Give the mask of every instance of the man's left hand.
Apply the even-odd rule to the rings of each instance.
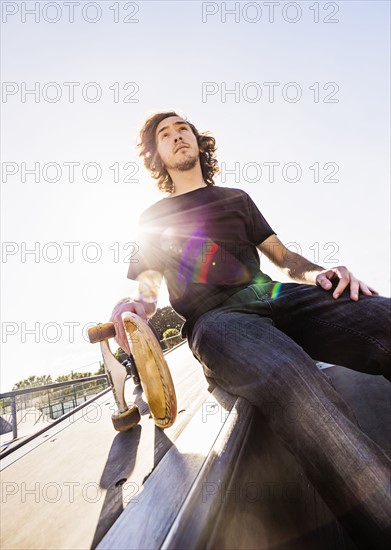
[[[339,279],[339,282],[333,293],[333,296],[336,300],[340,296],[347,286],[350,285],[350,298],[355,301],[358,301],[360,290],[364,295],[371,296],[378,293],[376,290],[370,287],[363,282],[359,280],[344,266],[339,266],[334,268],[322,271],[316,276],[316,284],[325,290],[329,290],[333,287],[331,281]]]

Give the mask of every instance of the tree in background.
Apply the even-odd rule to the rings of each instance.
[[[177,345],[181,342],[180,331],[176,328],[170,328],[163,332],[163,338],[166,344],[168,350],[169,349],[170,349]]]
[[[179,333],[184,322],[183,319],[169,306],[167,306],[162,308],[158,308],[155,314],[151,319],[151,322],[155,328],[159,336],[159,340],[163,340],[163,334],[168,328],[177,329]]]
[[[16,391],[24,388],[40,386],[49,384],[53,383],[51,375],[45,375],[39,376],[33,375],[29,377],[18,382],[13,386],[12,391]]]
[[[73,372],[73,371],[70,373],[65,375],[61,375],[56,378],[54,382],[64,382],[81,378],[92,376],[92,372]]]
[[[163,339],[166,339],[177,336],[181,333],[180,332],[178,329],[174,328],[170,328],[163,332]]]

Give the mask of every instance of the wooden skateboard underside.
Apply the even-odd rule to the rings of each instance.
[[[135,361],[142,386],[153,417],[156,425],[161,428],[166,428],[172,425],[176,419],[177,411],[176,395],[169,368],[162,352],[160,345],[155,336],[147,324],[141,320],[139,316],[131,313],[127,313],[122,316],[124,324],[133,356]]]
[[[148,324],[135,314],[126,311],[122,317],[129,344],[137,369],[141,384],[153,418],[156,425],[161,428],[168,428],[175,422],[177,411],[176,395],[169,368],[165,359],[158,341]],[[115,336],[115,327],[111,322],[92,327],[88,332],[91,343],[100,342],[101,350],[106,373],[118,408],[117,412],[112,415],[112,421],[116,431],[126,431],[133,428],[140,420],[140,415],[137,406],[126,402],[124,394],[124,390],[127,373],[126,369],[116,358],[111,351],[108,339]]]

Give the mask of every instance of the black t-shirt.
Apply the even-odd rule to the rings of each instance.
[[[217,186],[207,186],[173,197],[164,198],[145,210],[139,219],[139,233],[135,253],[129,263],[128,278],[134,279],[146,270],[156,270],[163,274],[168,288],[170,302],[174,310],[186,320],[181,334],[189,336],[196,320],[203,313],[219,305],[228,297],[250,284],[271,281],[270,276],[261,273],[259,255],[256,247],[274,232],[248,194],[242,190]]]

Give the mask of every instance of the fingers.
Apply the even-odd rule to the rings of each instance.
[[[117,342],[120,347],[129,355],[131,353],[126,332],[122,321],[122,317],[120,319],[117,326],[118,326],[118,333]]]
[[[372,294],[378,295],[379,293],[379,292],[364,283],[365,282],[360,281],[360,289],[363,294],[369,296],[374,295]]]
[[[340,266],[333,269],[333,270],[337,275],[340,280],[335,290],[334,291],[333,296],[336,300],[340,296],[349,284],[353,282],[354,285],[353,292],[354,297],[358,292],[358,288],[352,279],[352,276],[355,281],[358,280],[354,278],[353,274],[349,273],[349,272],[345,266]],[[352,291],[351,296],[352,298]]]
[[[359,297],[360,283],[360,281],[351,274],[350,275],[350,298],[355,301],[358,301]]]
[[[129,301],[120,302],[114,309],[111,316],[110,321],[114,324],[116,333],[115,341],[129,356],[131,352],[129,344],[128,336],[124,327],[122,318],[122,314],[128,312],[134,313],[140,317],[145,321],[149,320],[148,319],[144,306],[141,303]]]
[[[338,299],[348,286],[350,287],[350,298],[355,301],[358,301],[360,292],[367,296],[371,296],[374,294],[380,294],[375,290],[356,278],[353,273],[348,270],[345,266],[338,266],[338,267],[322,272],[316,277],[316,282],[324,289],[329,291],[332,287],[331,279],[338,277],[339,281],[338,284],[333,293],[333,298]]]
[[[143,305],[137,302],[135,302],[131,305],[133,305],[133,309],[134,313],[135,313],[141,317],[144,321],[148,321],[148,318]]]
[[[379,295],[379,292],[373,288],[367,285],[367,287],[372,294]]]
[[[328,279],[332,279],[335,275],[336,274],[332,270],[328,270],[317,275],[316,279],[316,283],[320,286],[325,290],[329,290],[332,288],[332,284],[330,280]]]
[[[130,352],[130,348],[128,342],[127,337],[122,320],[121,315],[117,315],[112,321],[115,327],[116,335],[114,339],[120,348],[121,347],[129,356]]]

